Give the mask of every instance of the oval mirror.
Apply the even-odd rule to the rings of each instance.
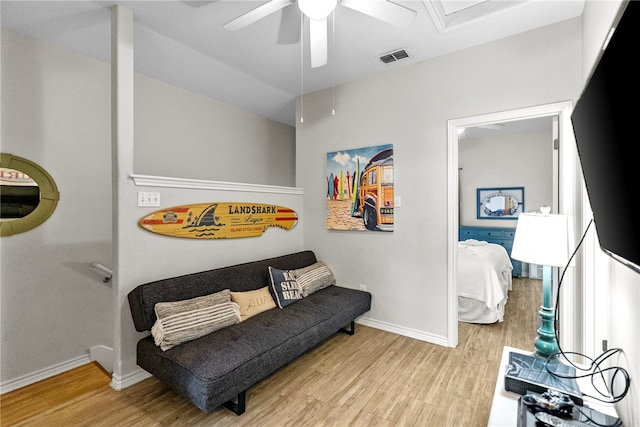
[[[495,194],[488,197],[485,200],[483,204],[485,214],[489,216],[511,216],[515,214],[519,204],[519,201],[514,196],[502,194]]]
[[[0,236],[7,236],[31,230],[46,221],[54,211],[59,199],[59,193],[55,181],[44,169],[35,163],[23,158],[7,153],[0,153]]]
[[[40,194],[38,185],[25,173],[14,169],[6,168],[0,168],[0,199],[2,204],[0,208],[0,219],[5,220],[13,220],[25,217],[33,211],[39,203],[40,199]]]

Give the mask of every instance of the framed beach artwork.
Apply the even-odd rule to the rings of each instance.
[[[370,231],[393,231],[394,223],[394,177],[393,144],[387,144],[362,148],[331,152],[327,153],[327,210],[326,227],[331,230]]]

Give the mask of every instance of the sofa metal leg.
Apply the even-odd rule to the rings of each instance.
[[[351,321],[349,327],[345,327],[341,329],[340,330],[340,331],[349,335],[354,335],[355,331],[355,321]]]
[[[236,399],[237,401],[230,400],[224,403],[223,406],[235,413],[237,415],[241,415],[245,412],[246,408],[246,391],[242,391],[244,392],[239,393]]]

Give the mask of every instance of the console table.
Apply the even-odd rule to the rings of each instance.
[[[475,239],[501,245],[506,249],[506,250],[510,257],[515,233],[515,228],[505,227],[504,228],[498,227],[463,226],[462,226],[459,226],[459,240]],[[512,275],[519,278],[522,277],[522,261],[511,259],[513,267]]]
[[[506,391],[504,385],[504,377],[509,359],[509,353],[512,352],[523,354],[531,354],[533,351],[526,351],[508,346],[504,346],[495,387],[491,410],[489,418],[488,427],[514,427],[517,425],[518,405],[518,400],[520,396],[516,393]],[[587,401],[585,397],[585,402],[592,408],[602,413],[616,417],[618,416],[613,405],[596,402]],[[580,388],[583,393],[592,391],[592,386],[590,382],[587,378],[582,378],[577,380]]]

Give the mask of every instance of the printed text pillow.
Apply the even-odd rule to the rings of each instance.
[[[299,286],[295,278],[291,272],[287,270],[280,270],[269,266],[269,272],[271,284],[271,287],[277,303],[280,308],[282,308],[293,303],[302,298]]]
[[[250,317],[262,312],[277,307],[269,291],[269,287],[265,286],[265,287],[255,290],[240,292],[231,291],[231,297],[232,301],[238,304],[240,308],[241,321],[243,321]]]

